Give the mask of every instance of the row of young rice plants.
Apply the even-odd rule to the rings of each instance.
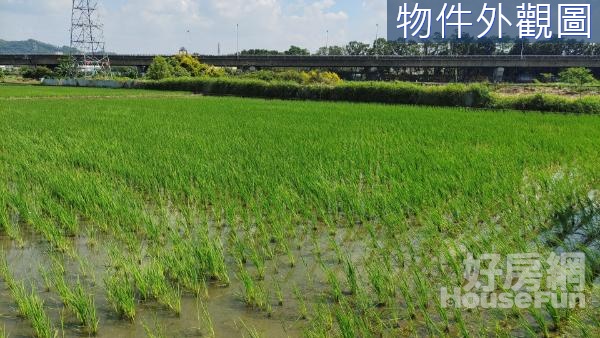
[[[143,96],[147,97],[156,96],[182,96],[181,93],[162,91],[161,92],[148,90],[116,89],[110,90],[99,88],[89,88],[81,87],[76,89],[65,87],[55,87],[14,84],[0,83],[0,98],[7,99],[23,99],[46,98],[60,98],[77,97],[84,98],[88,97],[109,98],[117,96],[130,97],[134,97]]]
[[[109,273],[100,278],[101,294],[122,318],[135,321],[140,303],[155,302],[176,315],[181,315],[181,300],[187,293],[209,302],[213,288],[227,288],[258,314],[274,318],[291,306],[308,336],[443,335],[477,336],[481,334],[573,332],[594,334],[591,312],[549,309],[537,312],[517,309],[465,311],[442,307],[439,289],[462,284],[462,260],[469,254],[529,252],[536,249],[547,253],[551,248],[537,244],[536,238],[551,225],[553,215],[566,206],[582,202],[599,183],[598,118],[568,116],[468,111],[450,109],[250,100],[227,98],[183,98],[131,100],[86,100],[2,102],[0,132],[11,137],[0,141],[0,167],[6,180],[0,190],[9,221],[12,208],[25,218],[25,225],[43,237],[55,251],[66,253],[67,260],[78,259],[73,238],[91,235],[108,254]],[[95,322],[91,311],[79,311],[66,292],[59,292],[65,280],[49,278],[51,287],[86,328]],[[87,309],[95,303],[80,296]],[[3,221],[6,234],[14,222]],[[102,334],[102,322],[95,328]]]

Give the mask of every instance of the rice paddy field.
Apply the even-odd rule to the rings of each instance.
[[[600,337],[600,117],[389,105],[264,100],[144,91],[0,85],[0,337],[197,337],[270,337],[567,336]],[[468,255],[559,252],[580,251],[586,254],[585,306],[562,308],[461,309],[443,306],[439,289],[464,285],[462,262]]]

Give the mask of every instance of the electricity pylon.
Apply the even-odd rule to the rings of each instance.
[[[70,45],[71,49],[70,54],[79,51],[81,58],[77,58],[77,69],[85,75],[104,73],[110,74],[110,61],[108,56],[105,51],[105,45],[103,33],[103,27],[99,20],[98,13],[98,1],[92,0],[73,0],[72,5],[71,28],[70,32],[71,38]]]

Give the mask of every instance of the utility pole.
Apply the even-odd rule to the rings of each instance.
[[[329,55],[329,30],[326,30],[326,55]]]
[[[70,39],[70,49],[69,56],[73,59],[73,51],[76,50],[82,54],[82,58],[77,62],[77,67],[85,70],[91,69],[93,73],[100,72],[110,74],[110,61],[108,56],[105,51],[105,44],[103,34],[103,27],[99,20],[97,13],[98,3],[96,0],[72,0],[72,5]]]
[[[375,40],[373,44],[373,49],[375,49],[375,52],[376,56],[379,56],[379,52],[376,48],[377,41],[379,37],[379,24],[376,24],[376,31]]]
[[[521,59],[525,58],[524,57],[524,39],[521,39],[522,43],[521,54]]]
[[[239,24],[236,24],[236,54],[239,58],[240,55],[239,50]]]
[[[186,51],[189,53],[187,54],[192,54],[192,49],[191,44],[192,46],[192,40],[191,31],[188,29],[187,31],[186,29],[187,37],[188,42],[187,40],[188,48],[187,46]]]

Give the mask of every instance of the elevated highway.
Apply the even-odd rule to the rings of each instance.
[[[600,56],[496,56],[238,56],[221,56],[199,55],[201,62],[216,66],[229,67],[284,68],[357,68],[418,67],[471,68],[564,68],[575,67],[600,68]],[[0,55],[0,65],[17,66],[44,66],[53,67],[58,66],[61,55]],[[111,66],[132,66],[144,68],[150,65],[155,55],[110,55]]]

